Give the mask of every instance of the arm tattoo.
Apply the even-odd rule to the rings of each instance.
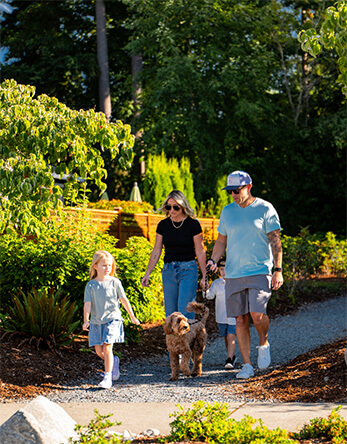
[[[275,262],[279,259],[282,263],[282,247],[280,237],[280,230],[278,229],[267,234],[272,252]]]

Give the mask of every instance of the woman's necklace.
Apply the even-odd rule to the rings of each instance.
[[[170,219],[174,228],[179,229],[181,227],[182,227],[183,224],[185,220],[185,218],[182,220],[178,226],[176,226],[174,221],[173,221],[171,217],[170,218]]]

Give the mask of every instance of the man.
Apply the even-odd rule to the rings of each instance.
[[[259,336],[258,357],[258,367],[262,369],[267,368],[271,363],[270,346],[268,341],[269,319],[266,313],[267,304],[271,296],[271,288],[276,291],[283,283],[282,268],[282,250],[280,238],[280,222],[277,212],[271,204],[262,199],[253,197],[251,193],[252,180],[249,174],[243,171],[234,171],[228,177],[227,186],[223,189],[233,196],[234,202],[223,209],[220,218],[218,229],[219,234],[213,249],[211,258],[207,263],[212,271],[217,271],[217,261],[223,256],[226,248],[226,261],[225,270],[226,284],[225,288],[227,311],[228,317],[236,317],[236,334],[244,365],[236,377],[240,379],[247,379],[255,374],[250,359],[250,331],[249,327],[250,315]]]

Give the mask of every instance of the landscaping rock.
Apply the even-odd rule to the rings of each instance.
[[[70,437],[76,437],[75,427],[76,423],[65,411],[65,410],[53,402],[42,396],[39,396],[12,415],[0,428],[0,442],[5,444],[63,444],[68,443]]]

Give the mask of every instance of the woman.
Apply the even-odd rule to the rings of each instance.
[[[150,257],[146,273],[141,282],[143,287],[147,287],[149,283],[149,276],[160,258],[163,246],[165,247],[164,264],[162,275],[164,295],[165,312],[167,316],[176,311],[178,311],[188,318],[193,318],[195,313],[189,313],[185,310],[188,303],[195,300],[198,280],[198,270],[196,259],[197,258],[203,275],[201,285],[205,282],[206,264],[206,252],[204,247],[202,231],[199,221],[195,218],[194,213],[183,193],[177,190],[173,190],[167,197],[159,209],[165,214],[166,218],[160,221],[157,227],[155,244]]]

